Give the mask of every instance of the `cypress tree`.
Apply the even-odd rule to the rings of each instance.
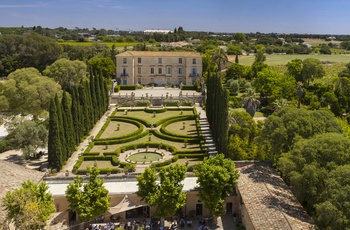
[[[98,105],[95,109],[97,110],[98,114],[98,119],[102,116],[102,112],[101,114],[102,109],[101,105],[102,101],[101,94],[101,90],[100,83],[101,85],[100,79],[99,77],[95,75],[95,86],[96,100],[98,104]]]
[[[67,143],[68,149],[68,156],[69,158],[74,151],[75,149],[75,140],[76,140],[74,127],[73,125],[72,112],[69,105],[68,99],[67,92],[64,92],[63,95],[62,100],[63,118],[64,124],[64,129],[66,136]]]
[[[72,102],[71,111],[72,115],[73,125],[75,132],[75,144],[78,145],[83,137],[82,132],[81,111],[79,101],[78,90],[77,92],[77,87],[74,87],[72,90]]]
[[[63,124],[64,123],[63,119],[62,110],[63,112],[62,105],[58,98],[58,97],[57,93],[55,97],[55,101],[57,112],[58,121],[59,129],[59,135],[61,139],[61,143],[62,159],[63,163],[66,162],[68,154],[67,142]]]
[[[82,134],[83,136],[89,132],[88,120],[89,118],[88,112],[87,103],[86,93],[84,88],[84,84],[85,83],[81,82],[78,87],[78,92],[79,102],[81,110],[81,122]]]
[[[53,168],[58,170],[61,169],[63,164],[62,157],[61,145],[60,130],[58,117],[56,104],[55,99],[52,98],[51,100],[49,112],[49,127],[48,148],[48,160],[49,166]]]
[[[89,82],[91,98],[93,111],[93,123],[96,123],[99,117],[98,116],[98,111],[96,109],[98,105],[97,99],[96,99],[95,82],[95,76],[93,74],[91,68],[90,70],[90,82]]]

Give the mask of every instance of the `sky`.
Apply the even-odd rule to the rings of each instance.
[[[247,33],[253,32],[270,33],[297,33],[320,34],[350,34],[350,0],[344,0],[40,0],[0,0],[0,27],[26,27],[39,26],[51,28],[64,27],[69,29],[80,28],[88,28],[120,30],[141,31],[148,29],[164,29],[171,30],[181,26],[187,31],[227,32],[232,33],[240,32]]]

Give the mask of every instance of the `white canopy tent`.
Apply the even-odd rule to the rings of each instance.
[[[125,195],[121,202],[117,205],[109,208],[109,212],[112,214],[115,214],[130,210],[144,206],[147,206],[147,204],[136,204],[129,199],[127,195]]]

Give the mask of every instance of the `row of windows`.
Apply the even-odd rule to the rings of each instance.
[[[197,75],[198,73],[197,74],[197,70],[196,68],[192,68],[191,75]],[[155,69],[156,68],[152,67],[150,69],[150,74],[155,74]],[[171,74],[171,69],[169,66],[166,70],[166,74]],[[183,68],[178,68],[178,72],[176,73],[180,74],[183,74]],[[127,72],[126,68],[123,68],[123,73],[122,73],[125,77],[127,74]],[[158,68],[158,74],[163,74],[163,70],[162,68]],[[138,74],[141,74],[142,72],[142,68],[140,67],[138,67]]]
[[[196,68],[192,68],[192,72],[191,70],[192,75],[197,75],[197,70]],[[179,74],[183,74],[183,68],[178,68],[178,69],[177,73]],[[171,68],[168,67],[166,70],[166,74],[171,74]],[[150,68],[150,73],[153,74],[155,73],[155,68],[153,67]],[[158,68],[158,74],[162,74],[163,73],[163,69],[162,68]],[[141,74],[142,72],[142,71],[141,67],[138,67],[138,74]]]
[[[138,57],[138,64],[141,64],[142,62],[142,61],[141,57]],[[123,58],[123,64],[127,64],[127,58]],[[158,58],[158,64],[162,64],[162,58]],[[178,60],[179,64],[182,64],[182,58],[179,58]],[[192,64],[196,64],[196,59],[194,59],[196,58],[192,59]]]

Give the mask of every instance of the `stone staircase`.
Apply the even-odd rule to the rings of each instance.
[[[206,115],[205,111],[197,108],[198,113],[200,113],[200,120],[199,120],[203,136],[205,140],[205,146],[207,149],[207,151],[208,155],[213,156],[217,154],[216,146],[212,138],[211,132],[208,121]]]

